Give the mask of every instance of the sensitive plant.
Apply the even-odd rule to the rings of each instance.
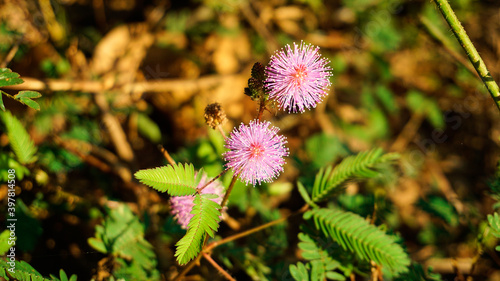
[[[310,176],[300,178],[296,185],[305,205],[294,213],[279,218],[280,214],[269,223],[226,237],[216,237],[223,211],[227,206],[228,198],[238,179],[248,185],[253,193],[265,192],[266,184],[273,181],[288,168],[284,163],[289,155],[285,135],[267,121],[261,121],[270,103],[275,102],[279,108],[289,113],[303,112],[314,107],[328,95],[332,71],[327,60],[320,55],[318,48],[302,42],[286,46],[275,54],[266,68],[257,63],[253,69],[245,93],[258,102],[259,110],[256,119],[235,129],[225,140],[228,151],[218,155],[225,160],[224,173],[232,174],[232,181],[226,191],[218,178],[208,178],[202,170],[203,165],[179,164],[172,162],[169,166],[139,171],[136,175],[143,183],[170,195],[170,208],[180,226],[187,229],[185,235],[177,244],[176,258],[181,265],[192,261],[176,278],[184,276],[200,258],[205,258],[227,279],[233,278],[214,261],[213,257],[222,252],[211,252],[216,248],[229,245],[238,249],[242,244],[231,244],[238,239],[264,231],[276,232],[278,224],[282,226],[289,218],[303,214],[298,237],[301,261],[293,261],[289,268],[289,274],[296,280],[346,280],[356,275],[378,277],[397,280],[440,280],[440,276],[410,260],[400,236],[389,228],[381,218],[377,201],[373,200],[373,210],[363,211],[363,216],[354,208],[347,208],[345,186],[367,180],[372,184],[388,170],[398,159],[398,153],[385,153],[380,149],[374,149],[346,157],[335,165],[325,164],[330,158],[315,167],[321,167],[315,178]],[[144,224],[123,203],[107,211],[106,219],[96,227],[95,238],[89,239],[89,244],[95,249],[108,255],[118,265],[112,272],[114,277],[129,279],[159,279],[152,247],[144,237]],[[37,149],[20,122],[9,112],[5,112],[0,120],[4,123],[17,164],[29,164],[36,161]],[[458,217],[453,206],[443,198],[430,196],[428,202],[419,202],[419,206],[427,213],[445,221],[451,226],[457,225]],[[15,262],[20,274],[12,276],[0,269],[0,277],[25,280],[42,278],[40,274],[25,262]],[[226,120],[220,105],[207,106],[205,118],[210,127],[222,131],[221,126]],[[499,238],[499,216],[495,213],[488,217],[487,230]],[[36,109],[31,98],[37,98],[37,94],[20,92],[16,99],[26,105]],[[395,110],[387,100],[386,91],[377,89],[376,93],[388,110]],[[423,105],[423,116],[431,115],[430,111],[439,112],[433,116],[442,116],[438,109]],[[437,121],[429,116],[432,126],[441,127]],[[68,280],[66,274],[61,269],[60,280]],[[229,258],[222,258],[217,259],[227,266]],[[493,242],[483,238],[484,247]],[[419,107],[413,101],[406,101],[411,106]],[[255,136],[262,137],[253,143]],[[0,95],[0,107],[4,107]],[[14,78],[10,83],[20,82]],[[12,75],[10,70],[2,72]],[[6,263],[1,259],[2,268]],[[483,70],[481,77],[487,76]],[[275,154],[265,154],[271,150]],[[345,151],[342,157],[351,152]]]
[[[143,183],[172,196],[171,206],[178,223],[187,230],[186,235],[177,242],[175,255],[180,266],[189,263],[176,279],[183,277],[202,256],[206,259],[223,275],[232,280],[229,273],[216,264],[210,256],[212,249],[233,240],[260,231],[284,221],[293,216],[303,214],[304,224],[316,229],[317,233],[341,246],[339,250],[352,254],[353,258],[365,262],[373,262],[378,269],[383,268],[397,276],[407,271],[410,261],[408,255],[395,238],[355,214],[338,209],[323,206],[322,202],[343,192],[343,184],[350,180],[371,178],[379,175],[379,166],[383,163],[390,163],[398,158],[398,154],[385,154],[380,148],[346,158],[336,167],[329,166],[319,172],[313,186],[305,187],[302,183],[298,183],[299,191],[306,204],[293,214],[247,231],[242,236],[228,237],[218,241],[208,242],[209,237],[213,238],[219,227],[222,211],[235,184],[238,179],[257,188],[263,183],[269,183],[275,180],[285,168],[285,159],[289,154],[286,137],[279,134],[279,128],[272,126],[269,121],[262,121],[263,114],[269,103],[275,101],[279,103],[281,108],[292,112],[303,111],[307,108],[312,108],[326,96],[330,83],[331,69],[315,47],[301,42],[300,46],[295,44],[293,50],[287,45],[287,52],[282,51],[273,57],[268,67],[264,68],[259,62],[254,65],[245,93],[258,102],[259,110],[255,120],[251,120],[248,125],[242,124],[226,137],[220,126],[224,121],[225,115],[219,104],[208,105],[205,111],[205,119],[210,127],[219,129],[225,140],[226,151],[221,156],[225,161],[225,168],[221,174],[210,180],[204,176],[190,164],[177,164],[170,159],[170,165],[162,167],[138,171],[134,176]],[[315,260],[309,265],[300,263],[290,266],[290,274],[297,280],[304,280],[305,276],[314,276],[313,280],[321,280],[326,277],[344,280],[352,273],[342,269],[342,262],[335,256],[329,256],[325,253],[328,257],[329,264],[319,265],[322,261]],[[220,176],[230,170],[233,174],[232,179],[221,200],[219,191],[210,189]],[[284,72],[285,69],[293,72]]]

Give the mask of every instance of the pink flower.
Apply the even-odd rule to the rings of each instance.
[[[171,207],[172,209],[171,211],[177,221],[183,229],[187,229],[189,222],[194,215],[191,212],[193,208],[194,204],[194,195],[190,195],[188,196],[174,196],[170,198]],[[219,197],[211,200],[219,204],[222,202],[224,193],[224,188],[222,184],[219,180],[214,181],[214,182],[202,189],[201,194],[214,194]],[[204,173],[200,182],[197,187],[198,188],[202,187],[210,181],[206,178],[208,177]]]
[[[232,168],[242,181],[255,185],[264,182],[271,182],[273,178],[277,178],[283,170],[284,161],[283,157],[289,154],[288,149],[283,145],[287,142],[285,137],[277,134],[280,128],[270,127],[270,121],[261,122],[255,120],[250,122],[249,126],[241,124],[239,128],[234,130],[226,140],[225,147],[231,150],[223,154],[227,168]]]
[[[332,76],[331,69],[328,65],[329,61],[318,53],[319,47],[315,47],[301,42],[300,45],[293,43],[293,49],[288,45],[273,55],[265,71],[266,77],[265,86],[269,94],[269,99],[276,100],[281,108],[290,112],[303,112],[307,109],[314,108],[328,93],[329,87],[331,84],[329,78]]]

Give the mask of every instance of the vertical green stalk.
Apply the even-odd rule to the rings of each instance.
[[[500,90],[497,84],[492,77],[483,61],[467,34],[448,2],[447,0],[434,0],[439,9],[448,23],[457,39],[461,45],[464,49],[469,59],[478,73],[486,87],[490,93],[498,108],[500,111]]]

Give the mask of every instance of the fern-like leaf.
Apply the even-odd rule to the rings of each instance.
[[[195,176],[194,168],[192,164],[178,164],[148,169],[140,170],[133,175],[141,182],[161,192],[166,192],[172,196],[180,196],[193,195],[196,191],[196,189],[201,179],[202,172],[201,171]]]
[[[305,267],[310,268],[310,281],[320,281],[324,280],[328,276],[333,277],[327,279],[336,280],[345,280],[345,277],[341,274],[334,271],[339,268],[340,264],[337,260],[334,260],[324,248],[325,245],[321,245],[321,240],[316,239],[312,237],[306,233],[299,233],[298,235],[299,241],[298,246],[302,251],[302,257],[311,262]],[[289,269],[292,270],[292,264]]]
[[[334,193],[341,184],[350,179],[355,178],[369,178],[377,176],[379,174],[373,169],[379,164],[397,159],[399,155],[394,153],[384,154],[382,149],[375,149],[368,151],[359,153],[358,155],[347,157],[333,169],[330,165],[326,169],[322,168],[316,176],[312,192],[311,200],[314,202],[318,202],[324,200]]]
[[[9,139],[11,147],[15,154],[18,160],[22,164],[28,164],[36,161],[35,153],[37,152],[37,149],[30,137],[28,133],[20,121],[15,117],[8,111],[4,112],[0,112],[0,116],[7,129],[7,135]]]
[[[180,240],[176,244],[177,247],[175,255],[179,264],[182,266],[198,255],[202,248],[205,239],[205,235],[214,236],[215,232],[218,228],[221,214],[220,211],[221,206],[217,203],[211,200],[218,197],[213,194],[196,194],[193,202],[194,204],[192,212],[193,216],[188,225],[188,229],[186,235]]]
[[[27,281],[51,281],[45,278],[36,270],[29,264],[24,261],[15,261],[15,264],[13,270],[10,270],[11,266],[6,259],[0,258],[0,277],[8,281],[10,280]]]
[[[492,215],[488,215],[487,217],[490,227],[492,230],[493,235],[498,238],[500,238],[500,216],[496,212]],[[495,250],[498,251],[500,251],[500,245],[498,246],[496,246]]]
[[[313,218],[315,225],[318,230],[322,231],[325,236],[330,237],[345,249],[357,254],[357,256],[367,261],[372,261],[391,270],[396,274],[406,272],[410,263],[410,260],[406,252],[395,242],[394,238],[388,235],[361,217],[353,213],[340,210],[328,209],[315,209],[308,212],[304,215],[305,219]]]

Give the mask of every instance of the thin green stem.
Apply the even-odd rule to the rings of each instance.
[[[486,87],[490,93],[498,109],[500,110],[500,90],[497,84],[492,77],[487,68],[485,64],[477,51],[474,46],[460,22],[453,11],[447,0],[434,0],[439,9],[448,23],[457,39],[465,51],[469,59],[478,73]]]

